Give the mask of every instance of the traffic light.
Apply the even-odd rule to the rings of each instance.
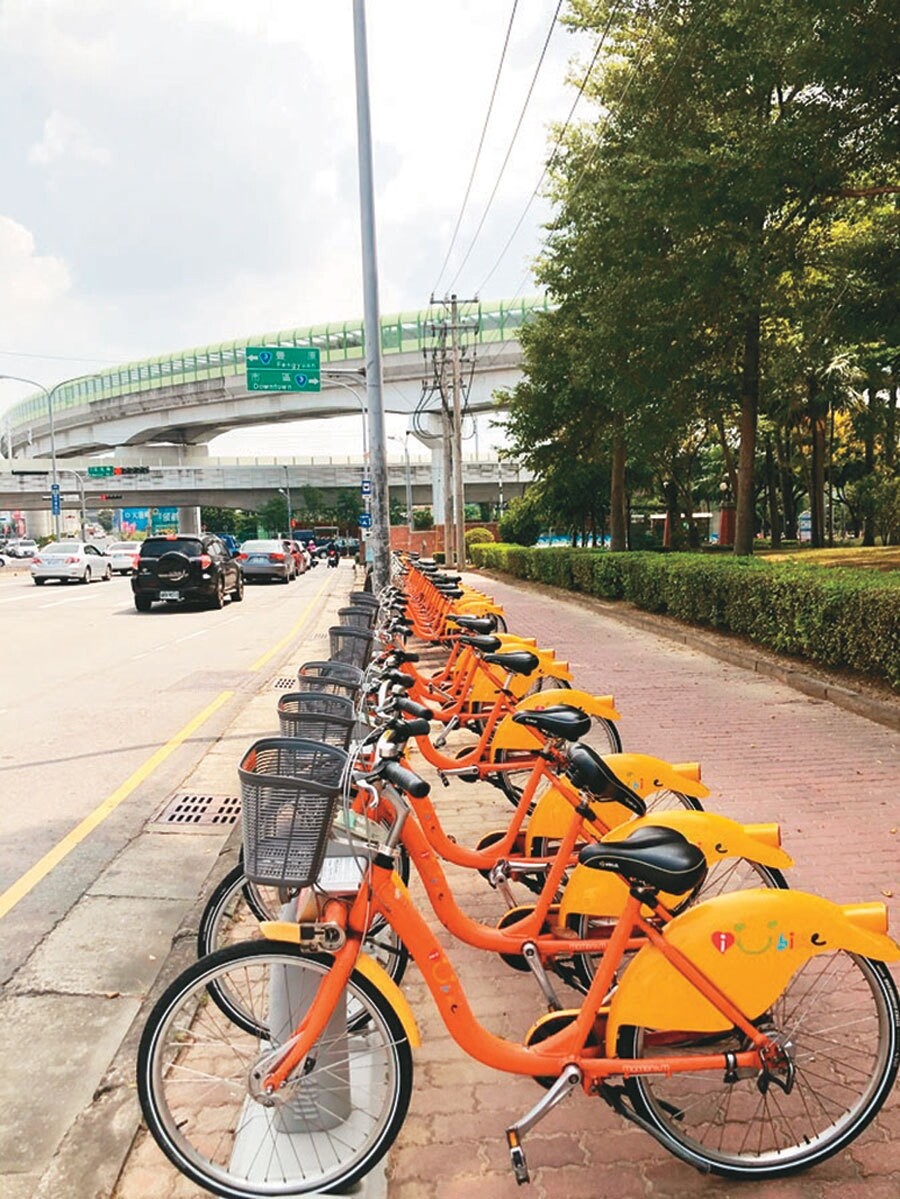
[[[101,501],[113,501],[120,500],[124,497],[122,493],[102,493],[97,497]]]

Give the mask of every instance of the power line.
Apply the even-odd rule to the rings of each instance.
[[[491,208],[520,130],[544,60],[553,32],[556,27],[563,0],[559,0],[545,38],[541,52],[517,122],[494,186],[469,247],[449,285],[449,289],[452,291],[476,244]]]
[[[436,294],[442,277],[453,250],[470,194],[482,150],[498,87],[501,74],[507,51],[518,4],[518,0],[514,0],[489,103],[475,157],[465,193],[448,249],[435,284],[432,289],[432,295]]]
[[[579,102],[590,78],[622,0],[617,0],[611,10],[604,28],[565,122],[556,139],[553,149],[537,183],[508,239],[491,269],[478,289],[478,294],[482,293],[508,251],[520,228],[532,204],[539,193],[545,179],[552,167]],[[524,280],[519,289],[524,285]]]

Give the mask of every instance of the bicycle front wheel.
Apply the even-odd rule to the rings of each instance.
[[[731,1082],[719,1071],[627,1078],[625,1084],[636,1113],[652,1124],[660,1141],[701,1168],[734,1179],[757,1179],[787,1175],[817,1164],[845,1147],[871,1122],[890,1091],[898,1068],[898,998],[896,988],[885,965],[840,950],[812,958],[797,972],[775,1004],[758,1022],[787,1049],[796,1073],[787,1093],[775,1084],[761,1086],[759,1072],[741,1071]],[[746,1046],[737,1032],[673,1040],[673,1034],[630,1027],[620,1030],[619,1055],[626,1059],[742,1051]]]
[[[292,1196],[349,1186],[370,1171],[394,1141],[406,1116],[412,1085],[412,1055],[405,1030],[392,1006],[368,979],[354,972],[328,1026],[296,1073],[272,1096],[262,1093],[254,1077],[258,1063],[288,1042],[333,960],[326,955],[310,955],[291,945],[258,942],[232,946],[200,961],[176,979],[154,1006],[140,1038],[137,1077],[139,1099],[149,1130],[169,1160],[192,1181],[227,1199],[255,1199],[259,1196]],[[242,1011],[253,1014],[254,1029],[230,1021],[209,997],[213,985],[240,996]]]

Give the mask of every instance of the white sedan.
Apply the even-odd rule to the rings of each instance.
[[[62,582],[75,579],[87,584],[95,579],[110,580],[113,572],[112,559],[95,545],[77,541],[64,541],[48,544],[31,559],[30,570],[35,585],[42,585],[49,579],[57,579]]]
[[[105,547],[107,555],[111,558],[113,572],[131,575],[137,570],[141,543],[134,541],[111,543]]]

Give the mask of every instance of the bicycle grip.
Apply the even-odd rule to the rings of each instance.
[[[434,718],[430,709],[407,698],[403,697],[397,701],[397,706],[402,712],[419,719],[430,721]]]
[[[402,791],[409,794],[414,798],[424,799],[430,792],[430,784],[412,771],[392,760],[383,761],[382,772],[382,777]]]
[[[414,719],[409,721],[398,721],[390,726],[394,735],[392,739],[395,743],[404,742],[412,737],[427,736],[431,730],[429,721],[422,719]]]
[[[382,681],[386,681],[399,686],[407,690],[411,688],[415,685],[415,679],[403,672],[398,670],[391,670],[385,672],[382,676]]]

